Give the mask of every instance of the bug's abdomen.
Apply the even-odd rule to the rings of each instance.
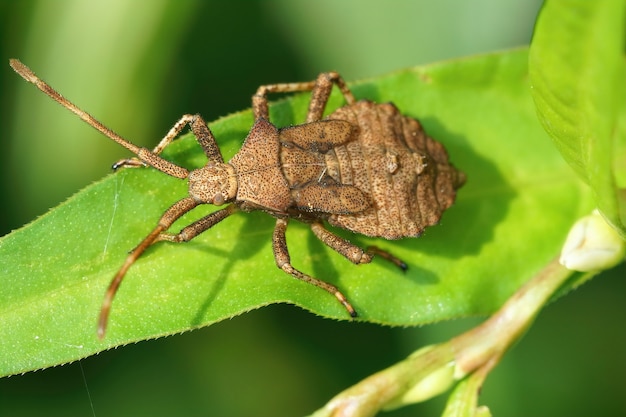
[[[449,163],[447,152],[441,144],[427,136],[417,120],[403,116],[393,104],[378,104],[368,101],[359,101],[353,105],[342,107],[330,115],[327,119],[346,120],[359,128],[357,138],[343,145],[334,147],[334,151],[326,154],[326,165],[329,175],[339,179],[340,183],[353,185],[369,196],[371,205],[367,210],[357,213],[329,215],[327,219],[330,224],[369,236],[378,236],[391,239],[420,235],[426,226],[437,224],[443,212],[454,202],[456,191],[465,181],[465,176]]]

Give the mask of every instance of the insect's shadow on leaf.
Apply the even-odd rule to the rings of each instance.
[[[428,269],[427,266],[422,266],[418,263],[413,261],[410,259],[402,259],[407,263],[408,267],[407,271],[401,276],[397,279],[405,279],[410,280],[416,284],[423,286],[424,285],[435,285],[439,283],[440,279],[437,274]]]
[[[447,148],[451,163],[467,175],[466,184],[457,191],[456,201],[443,215],[438,225],[428,227],[420,238],[407,238],[386,243],[386,246],[407,248],[427,254],[456,258],[466,255],[479,253],[482,246],[493,238],[493,232],[498,223],[505,218],[510,203],[516,192],[507,182],[494,163],[475,152],[471,145],[471,141],[462,133],[457,133],[442,123],[439,119],[412,114],[407,110],[405,115],[418,119],[423,125],[428,135],[440,142]],[[353,88],[356,98],[365,98],[381,102],[378,85],[363,82]],[[428,278],[428,270],[417,275],[427,283],[436,283],[437,277]],[[338,234],[343,235],[342,230]],[[393,247],[389,250],[393,253]],[[359,242],[354,241],[362,247]]]
[[[336,285],[339,273],[335,267],[334,267],[332,262],[329,262],[329,256],[333,256],[326,251],[335,252],[329,248],[316,237],[311,230],[307,230],[307,245],[310,255],[313,260],[312,265],[312,275],[324,281],[335,283]],[[341,261],[349,262],[344,257]]]
[[[409,239],[407,245],[416,250],[424,253],[455,258],[479,253],[483,245],[492,240],[495,228],[505,217],[515,192],[498,170],[493,162],[474,152],[468,139],[462,134],[452,132],[435,119],[425,117],[422,121],[430,135],[443,143],[449,154],[451,162],[467,176],[466,183],[457,192],[456,202],[443,214],[439,224],[426,229],[423,236],[418,239]]]
[[[206,295],[203,302],[189,324],[194,327],[203,324],[206,320],[206,315],[218,293],[222,290],[226,281],[229,277],[231,271],[235,263],[244,262],[257,254],[264,247],[260,242],[249,239],[240,238],[242,236],[257,234],[259,229],[266,229],[271,230],[271,218],[263,213],[244,213],[243,219],[243,224],[237,236],[238,238],[234,237],[236,243],[228,253],[222,252],[223,256],[227,258],[227,262],[219,272],[214,274],[211,279],[213,283],[211,289]],[[204,243],[201,244],[203,250],[214,250]],[[224,222],[229,222],[227,218]]]
[[[386,286],[392,284],[389,288],[395,287],[393,282],[388,280],[408,280],[415,284],[422,285],[436,285],[439,281],[438,276],[427,268],[414,261],[409,257],[402,257],[402,261],[407,263],[409,269],[404,271],[393,263],[379,256],[374,256],[371,264],[355,265],[323,244],[313,233],[309,231],[308,238],[308,249],[314,259],[312,263],[313,276],[340,286],[339,280],[353,276],[368,277],[375,277],[376,286]],[[380,238],[367,238],[345,230],[327,226],[330,231],[347,240],[364,250],[373,245],[387,251],[392,255],[396,256],[400,251],[393,248],[401,248],[404,240],[391,241]],[[339,277],[341,271],[354,271],[346,277]],[[334,262],[330,262],[331,257],[336,258],[338,263],[336,268]],[[372,281],[368,285],[373,286]],[[379,268],[385,270],[381,272]],[[347,293],[349,288],[345,288]]]

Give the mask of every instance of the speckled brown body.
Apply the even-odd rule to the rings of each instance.
[[[331,224],[360,234],[395,239],[420,235],[425,227],[436,224],[444,211],[454,202],[456,190],[464,181],[464,176],[449,163],[447,152],[442,145],[426,135],[418,120],[403,116],[392,103],[380,104],[363,100],[340,108],[322,120],[292,127],[278,129],[262,119],[254,126],[241,150],[229,163],[234,167],[238,177],[238,189],[236,203],[246,210],[265,210],[276,216],[292,217],[305,221],[326,220]]]
[[[176,202],[165,211],[154,228],[129,254],[106,291],[98,323],[98,336],[104,337],[112,301],[127,271],[143,252],[155,242],[186,242],[211,228],[239,210],[262,210],[276,218],[276,224],[271,241],[276,265],[291,276],[320,288],[334,295],[352,317],[357,317],[356,309],[336,286],[299,271],[291,265],[286,238],[287,223],[292,218],[308,223],[317,238],[355,264],[369,263],[376,254],[406,270],[407,264],[375,246],[364,250],[326,229],[324,222],[361,234],[392,239],[419,235],[425,228],[438,222],[442,214],[454,201],[456,191],[464,182],[465,176],[451,165],[444,147],[426,135],[418,121],[402,115],[393,104],[379,104],[369,101],[357,101],[337,72],[321,73],[314,82],[262,85],[253,97],[254,124],[240,150],[229,162],[225,163],[213,134],[199,115],[184,114],[153,150],[139,147],[123,138],[63,97],[18,60],[12,59],[9,64],[18,74],[112,140],[134,153],[137,157],[119,161],[113,168],[150,166],[170,176],[188,180],[188,196]],[[268,93],[312,91],[306,123],[280,129],[269,122]],[[160,154],[188,124],[209,161],[199,169],[189,170],[162,158]],[[186,213],[203,204],[227,205],[195,221],[175,234],[167,233],[173,223]],[[347,103],[323,119],[323,114],[333,86],[337,86]]]
[[[378,104],[368,101],[360,101],[350,106],[342,107],[330,115],[329,119],[346,120],[357,127],[356,139],[334,150],[338,164],[338,173],[343,183],[352,184],[369,195],[371,207],[355,215],[333,214],[328,217],[328,223],[366,235],[395,239],[420,235],[424,228],[438,223],[442,214],[455,201],[456,191],[465,181],[465,177],[450,164],[445,148],[426,134],[417,120],[402,115],[392,103]]]

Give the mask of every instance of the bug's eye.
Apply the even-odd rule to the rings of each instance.
[[[219,205],[223,205],[225,201],[224,198],[223,194],[218,192],[218,193],[215,194],[213,198],[213,204],[219,206]]]

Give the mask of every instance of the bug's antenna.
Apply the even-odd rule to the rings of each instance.
[[[14,71],[24,78],[27,81],[33,84],[43,92],[64,107],[71,111],[87,123],[105,135],[134,153],[137,154],[141,148],[123,138],[100,122],[88,113],[79,108],[59,93],[48,84],[42,80],[27,66],[17,59],[10,59],[9,62]]]
[[[96,119],[90,114],[79,108],[38,77],[30,68],[17,59],[10,59],[9,63],[16,73],[17,73],[28,82],[32,83],[43,92],[64,107],[71,111],[92,127],[122,146],[137,155],[141,160],[167,174],[182,179],[187,178],[189,171],[170,162],[162,158],[145,148],[140,147],[130,142],[119,135]]]

